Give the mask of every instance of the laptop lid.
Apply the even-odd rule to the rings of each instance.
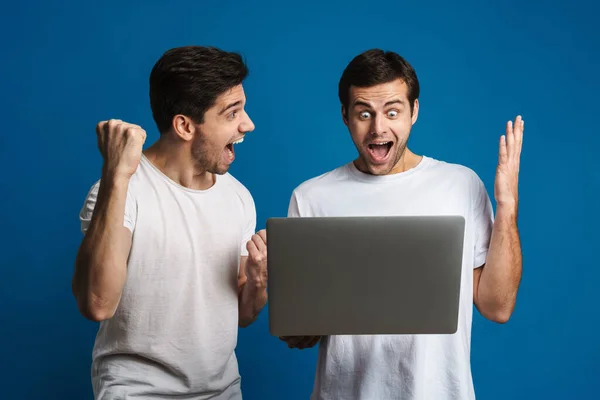
[[[269,327],[271,334],[276,336],[366,334],[451,334],[457,331],[465,221],[462,216],[387,216],[377,217],[272,218],[267,220],[268,294]]]

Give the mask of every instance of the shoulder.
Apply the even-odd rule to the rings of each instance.
[[[462,183],[470,187],[482,185],[483,183],[479,175],[471,168],[465,165],[457,163],[445,161],[433,158],[428,158],[428,170],[433,174],[439,176],[444,179],[452,181],[456,183]]]
[[[293,191],[294,196],[299,197],[307,198],[326,191],[337,189],[337,184],[344,181],[347,181],[348,177],[348,164],[346,164],[306,180],[299,184]]]
[[[432,160],[430,168],[434,172],[433,177],[428,183],[438,185],[446,188],[450,192],[464,196],[464,200],[468,202],[473,208],[480,208],[489,205],[490,200],[490,196],[484,182],[474,169],[462,164],[441,161],[439,160]]]
[[[128,203],[136,201],[136,192],[140,191],[144,180],[141,176],[140,170],[144,168],[141,162],[136,171],[129,179],[127,190],[127,201]],[[97,199],[100,187],[102,183],[102,177],[100,177],[92,184],[88,191],[85,202],[93,206]]]
[[[224,185],[237,196],[244,205],[254,207],[254,201],[251,193],[245,185],[243,184],[236,178],[228,172],[222,175],[218,178],[223,182],[220,182]]]
[[[445,174],[451,174],[464,177],[471,178],[477,175],[473,169],[465,165],[457,163],[451,162],[446,161],[434,158],[428,157],[429,169],[436,172],[442,172]]]

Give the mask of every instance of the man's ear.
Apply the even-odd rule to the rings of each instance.
[[[194,123],[189,117],[182,115],[177,115],[172,119],[172,124],[173,132],[180,138],[185,141],[191,141],[194,137],[196,128]]]
[[[341,107],[342,118],[345,125],[348,126],[348,120],[347,111],[344,106],[343,104]]]
[[[418,99],[415,99],[413,106],[412,115],[412,124],[414,125],[416,122],[418,118],[419,108],[419,103]]]

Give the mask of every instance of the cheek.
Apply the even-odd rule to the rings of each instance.
[[[228,141],[231,137],[226,139],[224,134],[214,129],[210,134],[206,134],[201,137],[197,142],[197,146],[202,148],[206,152],[213,152],[217,150],[221,150],[227,145]]]
[[[196,150],[201,150],[205,143],[206,139],[204,136],[204,134],[196,134],[193,140],[193,142],[192,147]]]
[[[211,160],[215,158],[220,156],[220,152],[225,145],[224,145],[219,149],[213,138],[212,139],[210,135],[204,134],[201,136],[197,136],[194,141],[193,146],[193,152],[196,156],[207,160]]]
[[[350,122],[350,124],[348,125],[350,133],[354,142],[357,143],[361,143],[365,140],[368,135],[369,131],[369,125],[362,123]]]
[[[408,136],[410,132],[412,125],[412,118],[408,115],[393,121],[390,125],[390,128],[395,135],[399,138],[404,138]]]

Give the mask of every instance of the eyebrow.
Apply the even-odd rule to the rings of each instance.
[[[363,101],[355,101],[353,105],[353,107],[362,106],[364,107],[371,108],[371,105]]]
[[[395,100],[391,100],[385,103],[384,107],[387,107],[391,105],[396,104],[404,105],[404,103],[402,100],[398,99],[393,99]],[[354,102],[353,107],[360,106],[369,107],[367,108],[371,108],[373,107],[369,104],[363,101],[357,100],[359,101]]]
[[[237,101],[229,104],[219,111],[218,115],[221,115],[230,109],[238,106],[241,105],[242,101],[240,100]]]
[[[391,106],[389,105],[397,104],[404,105],[404,101],[403,101],[400,99],[395,99],[390,101],[389,101],[385,103],[384,107]]]

